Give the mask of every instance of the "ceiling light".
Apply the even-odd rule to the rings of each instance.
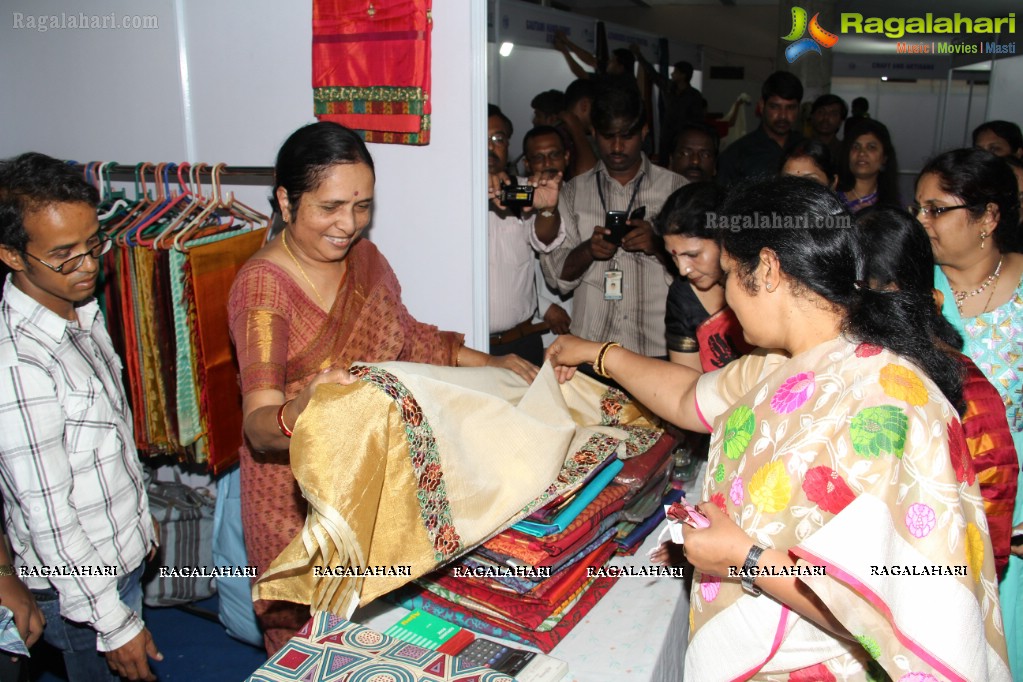
[[[503,42],[499,49],[499,54],[503,57],[509,56],[512,52],[514,45],[512,42]]]

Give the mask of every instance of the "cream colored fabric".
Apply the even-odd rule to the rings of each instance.
[[[552,498],[577,487],[589,471],[617,450],[621,458],[645,451],[661,434],[635,405],[627,404],[623,396],[582,375],[560,386],[548,364],[530,386],[508,370],[484,368],[452,368],[394,362],[356,369],[363,379],[349,386],[321,386],[297,423],[291,447],[292,469],[310,507],[305,526],[254,587],[255,598],[293,601],[348,616],[358,603],[364,604],[459,556]],[[406,574],[363,577],[314,575],[317,567],[395,567]]]

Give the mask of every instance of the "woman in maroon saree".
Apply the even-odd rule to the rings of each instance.
[[[277,157],[274,198],[285,224],[280,234],[243,265],[231,289],[228,308],[231,331],[238,358],[243,399],[245,441],[241,449],[242,520],[249,560],[261,574],[300,531],[306,516],[306,505],[291,471],[288,455],[290,433],[317,385],[327,382],[351,383],[347,370],[352,363],[397,360],[444,365],[505,367],[531,381],[537,369],[517,356],[496,358],[465,347],[462,335],[416,321],[402,303],[400,286],[386,259],[372,243],[359,238],[370,222],[375,177],[372,160],[364,143],[355,133],[335,123],[321,122],[300,128],[284,144]],[[275,653],[309,618],[308,606],[284,602],[256,601],[255,608],[269,655]]]

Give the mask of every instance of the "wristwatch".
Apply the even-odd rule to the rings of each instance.
[[[758,596],[763,592],[760,588],[754,585],[756,568],[764,548],[754,543],[750,549],[742,568],[742,573],[741,582],[743,590],[752,596]]]
[[[539,215],[545,218],[550,218],[554,216],[557,209],[556,205],[555,207],[546,208],[539,211]]]
[[[0,577],[14,576],[15,572],[13,566],[10,564],[0,565]]]

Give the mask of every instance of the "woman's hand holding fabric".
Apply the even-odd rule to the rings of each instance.
[[[546,351],[545,360],[551,362],[555,370],[556,376],[561,384],[573,378],[578,365],[588,362],[593,362],[601,347],[600,343],[585,340],[569,334],[559,336]]]
[[[699,529],[684,525],[682,529],[686,557],[692,565],[704,573],[720,577],[728,577],[729,567],[741,568],[753,542],[749,535],[738,526],[731,518],[712,503],[702,502],[696,508],[710,520],[710,527]]]
[[[511,354],[512,355],[494,356],[489,356],[486,365],[490,367],[497,367],[511,370],[530,383],[534,380],[539,370],[539,368],[517,355]]]
[[[292,420],[287,423],[293,425],[298,416],[303,412],[315,391],[317,386],[326,383],[334,383],[345,385],[353,383],[357,379],[345,369],[324,370],[315,376],[308,386],[293,399],[287,411]]]

